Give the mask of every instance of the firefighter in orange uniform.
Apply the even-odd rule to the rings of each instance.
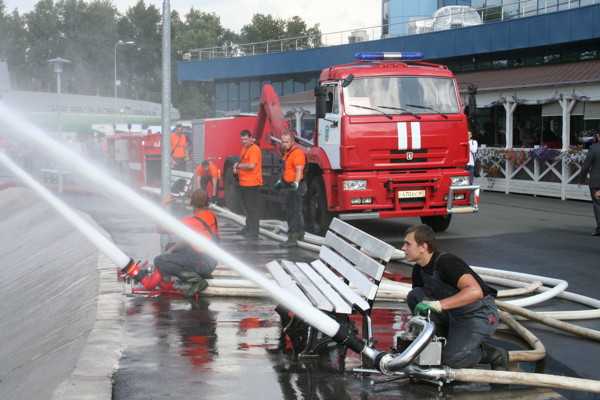
[[[218,168],[211,161],[205,160],[197,167],[196,174],[196,188],[200,188],[209,193],[208,188],[209,181],[212,185],[212,195],[211,202],[216,202],[217,200],[219,189],[219,182],[220,174]]]
[[[187,139],[183,131],[183,125],[177,123],[176,127],[175,132],[171,134],[170,138],[171,144],[171,165],[173,169],[182,171],[186,171],[186,163],[190,158],[187,149]]]
[[[216,265],[216,260],[205,254],[198,248],[192,246],[183,240],[168,244],[163,254],[155,257],[154,264],[157,269],[164,274],[176,276],[183,282],[192,284],[183,295],[187,297],[192,297],[204,290],[208,285],[205,279],[210,277]],[[190,202],[193,210],[193,216],[182,219],[180,222],[202,235],[214,239],[218,234],[218,226],[216,217],[212,211],[208,209],[208,194],[200,189],[193,192]],[[173,195],[167,195],[160,204],[164,208],[176,199]],[[160,233],[170,233],[161,226],[156,230]]]
[[[263,184],[262,173],[262,153],[260,147],[253,142],[251,132],[247,130],[243,130],[240,134],[240,139],[243,147],[242,148],[239,162],[234,164],[233,169],[234,174],[238,174],[239,183],[241,191],[242,202],[246,211],[246,226],[239,233],[249,239],[257,239],[259,231],[258,189]]]
[[[297,245],[297,241],[304,239],[304,220],[302,210],[303,198],[307,191],[307,186],[304,180],[304,170],[306,163],[306,157],[303,151],[295,144],[293,135],[289,133],[284,133],[281,137],[281,143],[285,152],[282,158],[284,165],[282,177],[274,184],[273,191],[278,192],[283,188],[286,208],[286,215],[288,226],[288,240],[280,245],[282,247],[292,247]]]

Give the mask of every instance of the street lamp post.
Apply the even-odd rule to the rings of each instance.
[[[117,74],[117,47],[120,45],[132,45],[136,43],[133,41],[129,41],[125,42],[121,40],[120,40],[115,44],[114,49],[114,98],[115,120],[115,125],[117,122],[118,109],[117,106],[117,89],[118,85]]]
[[[62,73],[64,64],[71,62],[65,59],[60,58],[56,58],[46,61],[54,66],[54,71],[56,74],[57,84],[57,138],[62,141],[62,120],[61,113],[62,109],[61,100],[61,73]],[[57,190],[60,193],[62,193],[63,183],[63,179],[62,172],[59,166],[58,171],[57,181],[58,179]]]

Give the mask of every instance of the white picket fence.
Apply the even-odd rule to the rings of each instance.
[[[581,165],[566,165],[559,159],[552,161],[541,161],[537,159],[528,159],[524,165],[516,168],[506,161],[493,162],[499,171],[491,176],[482,171],[480,178],[475,178],[474,183],[480,186],[482,190],[502,192],[507,194],[514,193],[555,197],[563,199],[585,200],[591,201],[589,187],[586,185],[579,188],[575,180],[581,169]]]

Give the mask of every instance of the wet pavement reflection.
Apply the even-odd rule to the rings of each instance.
[[[387,377],[354,373],[353,368],[361,366],[360,357],[349,351],[345,359],[341,359],[337,350],[321,358],[295,358],[290,344],[281,338],[279,317],[274,310],[275,305],[269,298],[201,297],[196,301],[170,295],[163,295],[155,298],[136,297],[128,299],[126,309],[127,318],[124,350],[119,367],[113,378],[115,382],[113,399],[163,399],[167,398],[224,399],[315,399],[328,400],[351,399],[390,399],[465,398],[477,393],[477,398],[513,398],[516,394],[513,390],[503,396],[497,390],[492,392],[488,385],[450,385],[440,389],[428,383],[414,383],[407,380],[391,380]],[[313,253],[301,249],[281,250],[277,242],[264,238],[244,242],[234,233],[239,229],[237,225],[223,220],[221,228],[224,247],[246,262],[259,268],[272,259],[283,258],[306,261],[316,257]],[[403,329],[410,315],[403,302],[382,302],[373,310],[374,336],[377,341],[376,348],[382,351],[391,350],[396,334]],[[527,391],[526,398],[553,398],[551,392]],[[390,277],[395,280],[403,280],[407,271],[399,269]],[[361,319],[353,317],[356,326],[360,326]]]
[[[342,399],[541,399],[563,398],[551,390],[513,387],[506,391],[492,390],[488,384],[449,384],[440,389],[429,383],[394,380],[378,375],[362,375],[352,372],[353,368],[361,366],[359,355],[349,352],[342,362],[335,351],[322,358],[296,358],[290,349],[290,344],[281,340],[279,316],[274,310],[275,305],[269,298],[203,297],[193,301],[169,294],[153,298],[125,297],[125,330],[122,355],[114,379],[113,400],[152,399],[295,399],[337,400]],[[111,207],[104,201],[87,198],[83,207],[112,235],[117,245],[133,256],[151,259],[157,253],[159,238],[152,223],[145,218],[122,208]],[[276,241],[262,237],[257,240],[245,240],[236,234],[240,226],[220,218],[222,246],[237,257],[261,270],[271,260],[284,258],[299,261],[311,261],[317,254],[301,249],[280,249]],[[381,351],[391,350],[396,333],[403,329],[409,315],[405,302],[378,302],[373,312],[374,336],[377,341],[376,348]],[[404,280],[410,272],[410,267],[389,265],[387,275],[396,280]],[[522,363],[521,368],[532,371],[536,366]]]

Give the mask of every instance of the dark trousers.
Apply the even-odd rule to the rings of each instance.
[[[209,194],[209,198],[212,197],[212,191],[210,194],[208,191],[208,184],[212,182],[212,178],[202,177],[201,176],[200,185],[201,186],[200,188]],[[216,196],[218,196],[219,190],[219,184],[217,180]]]
[[[240,188],[242,199],[246,213],[246,230],[250,235],[259,234],[259,221],[258,198],[258,192],[259,186],[240,186]]]
[[[215,267],[216,263],[205,255],[196,251],[191,246],[187,246],[176,252],[157,256],[154,260],[154,266],[164,274],[180,277],[180,272],[186,269],[190,269],[196,272],[201,276],[205,278],[209,278]]]
[[[173,158],[175,161],[175,165],[172,166],[172,170],[186,171],[186,163],[185,158],[177,158],[173,157]]]
[[[469,368],[480,362],[482,355],[482,344],[492,336],[496,329],[499,319],[499,315],[493,296],[488,296],[470,305],[456,309],[443,311],[439,314],[432,311],[431,320],[436,323],[436,328],[447,329],[447,342],[442,351],[442,363],[452,368]],[[412,312],[418,303],[424,300],[436,300],[421,287],[415,287],[408,293],[407,302]]]
[[[596,227],[596,232],[600,232],[600,199],[596,199],[594,195],[599,189],[600,191],[600,187],[596,187],[594,188],[590,187],[590,193],[591,195],[593,208],[597,226]]]
[[[305,182],[301,181],[296,191],[290,191],[290,184],[286,182],[283,184],[284,196],[286,208],[286,217],[288,225],[288,233],[291,233],[305,230],[304,219],[302,211],[303,199],[307,191],[307,186]]]

